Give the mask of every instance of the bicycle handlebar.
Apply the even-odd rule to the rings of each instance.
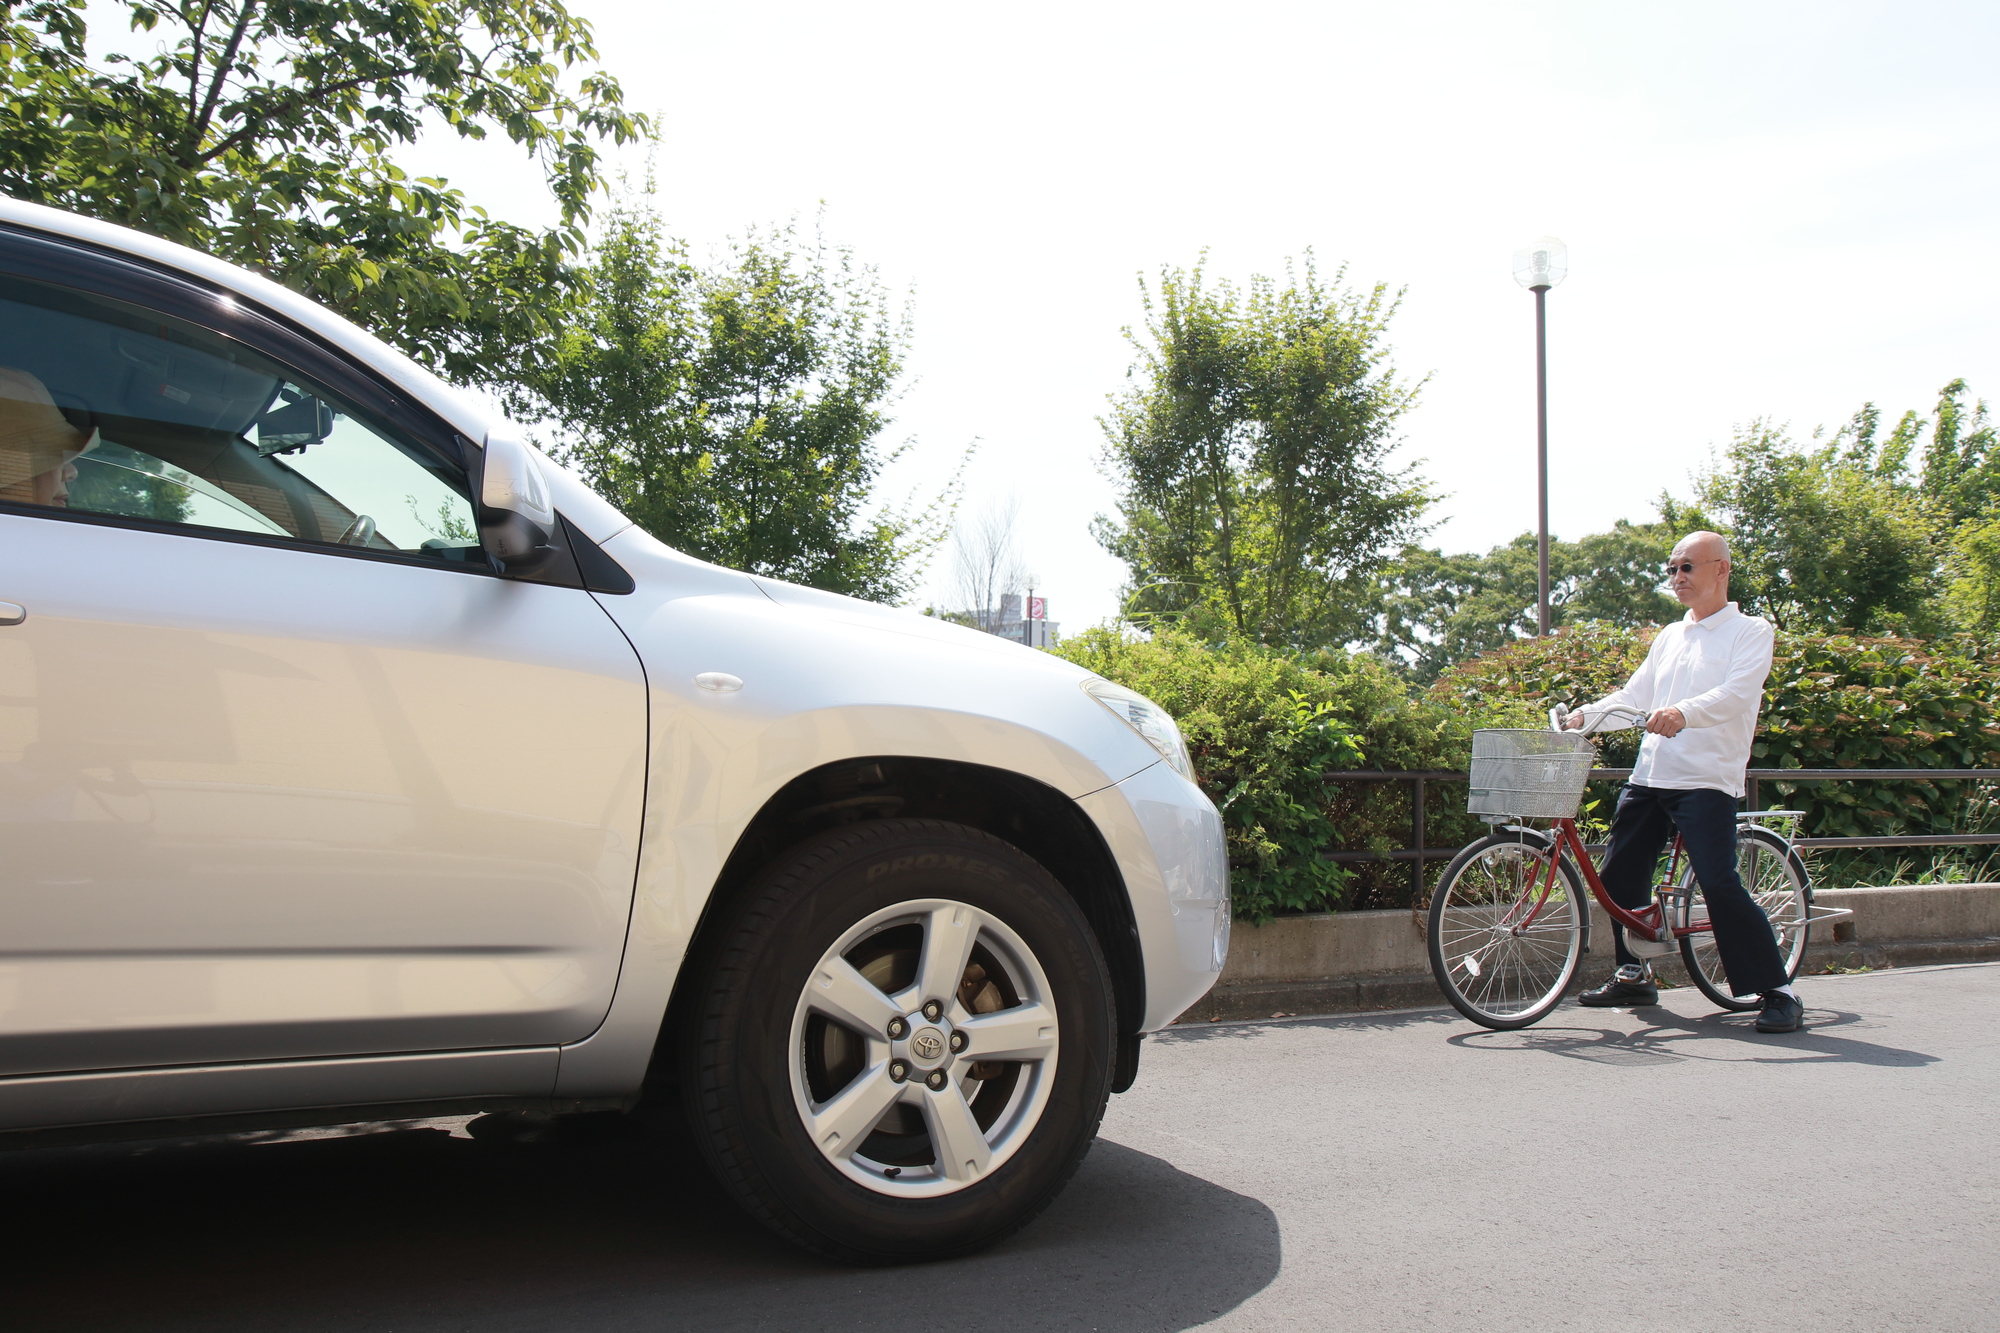
[[[1649,715],[1645,711],[1624,705],[1612,705],[1600,711],[1595,719],[1590,716],[1591,710],[1587,708],[1574,710],[1585,717],[1585,723],[1581,730],[1585,735],[1600,730],[1620,730],[1643,724]],[[1573,712],[1566,704],[1558,704],[1549,711],[1551,730],[1562,731],[1566,729],[1566,722]],[[1607,729],[1603,724],[1611,715],[1621,715],[1629,719]]]

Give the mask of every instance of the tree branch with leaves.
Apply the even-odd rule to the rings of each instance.
[[[659,539],[706,560],[865,598],[893,602],[909,593],[923,558],[945,539],[959,488],[956,479],[926,507],[877,504],[873,488],[900,450],[882,446],[909,336],[908,319],[894,313],[874,272],[844,250],[786,227],[741,237],[713,264],[696,264],[648,205],[635,201],[613,210],[586,271],[581,301],[558,338],[539,350],[510,389],[510,407],[524,419],[541,422],[552,449],[613,503]]]
[[[519,346],[548,335],[568,292],[602,175],[599,145],[634,141],[650,131],[645,118],[625,112],[617,82],[598,69],[590,25],[550,0],[128,0],[132,41],[151,51],[87,60],[85,0],[39,0],[0,6],[0,191],[163,236],[253,268],[321,301],[461,382],[505,376]],[[493,218],[442,179],[412,177],[394,162],[393,151],[416,141],[430,123],[474,141],[502,134],[536,163],[561,212],[557,226],[537,231]]]

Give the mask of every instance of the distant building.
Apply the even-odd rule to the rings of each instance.
[[[1024,598],[1019,594],[1005,594],[1000,597],[997,615],[981,615],[982,627],[997,636],[1040,648],[1050,648],[1059,641],[1059,623],[1040,617],[1031,620],[1023,618]],[[1032,599],[1035,609],[1046,612],[1046,598],[1037,597]]]

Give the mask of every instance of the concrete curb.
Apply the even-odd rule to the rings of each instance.
[[[1282,918],[1261,927],[1237,924],[1232,938],[1229,961],[1214,990],[1179,1019],[1182,1023],[1436,1007],[1446,1004],[1430,972],[1423,927],[1409,910],[1397,910]],[[1855,916],[1816,931],[1807,951],[1804,973],[2000,960],[2000,883],[1818,890],[1816,904],[1851,909]],[[1609,924],[1593,905],[1593,950],[1580,965],[1572,991],[1599,984],[1611,971]],[[1663,980],[1688,985],[1676,956],[1655,965]]]

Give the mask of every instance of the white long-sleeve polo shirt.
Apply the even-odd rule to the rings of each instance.
[[[1677,790],[1716,789],[1741,798],[1765,682],[1773,661],[1774,630],[1766,620],[1742,613],[1736,601],[1698,621],[1692,614],[1660,630],[1642,664],[1625,686],[1591,708],[1615,704],[1651,712],[1668,706],[1680,710],[1687,727],[1672,738],[1650,733],[1644,737],[1630,782],[1635,785]]]

